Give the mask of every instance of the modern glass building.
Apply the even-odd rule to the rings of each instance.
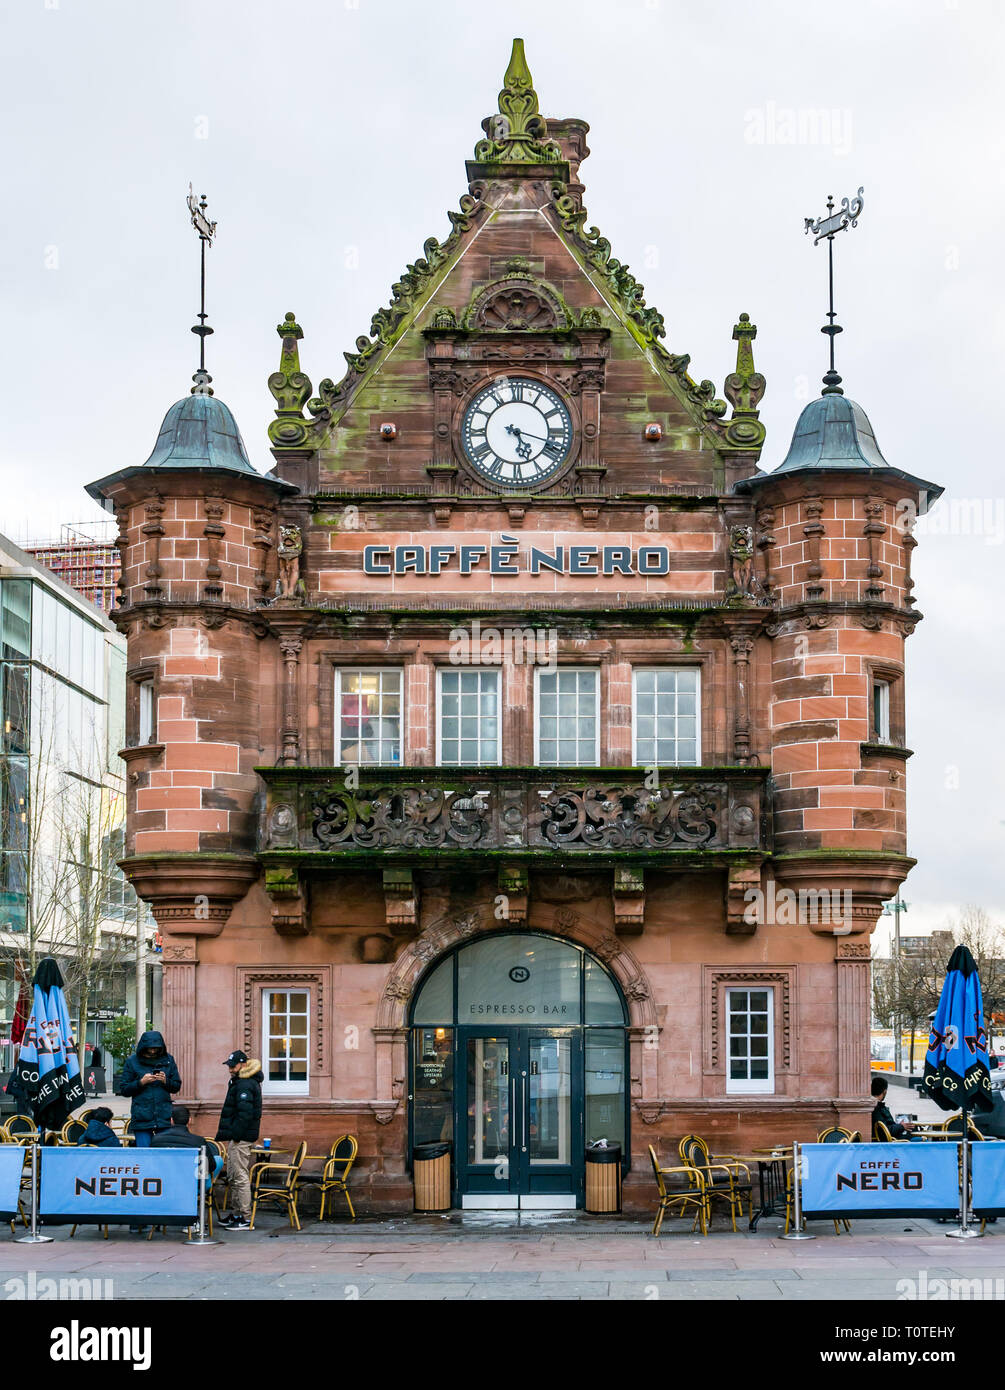
[[[133,935],[137,899],[115,863],[121,855],[124,823],[124,766],[117,752],[124,744],[125,643],[112,624],[83,597],[6,539],[0,537],[0,954],[0,1071],[6,1070],[11,1058],[10,1030],[21,980],[39,956],[50,953],[71,962],[85,920],[95,924],[94,970],[88,970],[90,1005],[103,1013],[127,1011],[126,978],[134,971],[134,951],[126,969],[126,934]],[[87,905],[87,894],[96,894],[95,906]]]

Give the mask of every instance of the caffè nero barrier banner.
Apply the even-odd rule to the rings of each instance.
[[[881,1217],[908,1214],[932,1217],[952,1217],[958,1212],[960,1200],[959,1145],[951,1142],[901,1143],[819,1144],[799,1145],[802,1162],[801,1201],[804,1216]],[[990,1170],[1000,1175],[1005,1184],[1005,1143],[986,1146],[996,1151]],[[977,1208],[977,1179],[974,1173],[973,1206]],[[972,1153],[985,1146],[974,1143]]]
[[[0,1220],[9,1221],[17,1214],[21,1180],[25,1165],[26,1150],[14,1145],[2,1144],[0,1148]]]
[[[199,1218],[199,1149],[152,1150],[77,1148],[68,1146],[39,1148],[40,1178],[38,1214],[45,1224],[64,1223],[191,1224]]]

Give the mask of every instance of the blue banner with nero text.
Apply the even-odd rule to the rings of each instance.
[[[985,1216],[1005,1214],[1005,1141],[970,1143],[970,1157],[972,1177],[971,1204],[975,1214]]]
[[[16,1144],[2,1144],[0,1148],[0,1219],[8,1220],[17,1213],[20,1187],[25,1157],[29,1151]]]
[[[803,1158],[801,1197],[803,1213],[808,1216],[886,1217],[904,1215],[953,1216],[959,1209],[958,1145],[949,1142],[903,1143],[809,1144],[799,1146]]]
[[[77,1223],[186,1224],[197,1220],[199,1200],[198,1168],[200,1151],[196,1149],[162,1149],[96,1148],[64,1146],[40,1149],[41,1172],[39,1213],[47,1222],[72,1221]]]

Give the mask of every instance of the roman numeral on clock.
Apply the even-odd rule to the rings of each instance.
[[[551,439],[544,445],[541,452],[553,461],[556,461],[562,457],[564,453],[564,446],[562,438]]]
[[[472,446],[470,451],[472,459],[477,462],[481,463],[492,455],[491,446],[484,440],[477,445],[472,442]]]

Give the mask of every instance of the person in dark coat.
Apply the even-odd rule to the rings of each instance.
[[[872,1115],[872,1129],[873,1139],[876,1139],[876,1124],[881,1121],[888,1129],[892,1139],[907,1139],[913,1126],[910,1122],[899,1123],[895,1120],[886,1103],[888,1084],[883,1076],[873,1076],[871,1083],[871,1093],[875,1103]]]
[[[107,1107],[100,1107],[93,1110],[90,1114],[85,1132],[77,1141],[77,1146],[121,1147],[120,1139],[108,1123],[113,1116],[113,1112]]]
[[[151,1142],[151,1147],[168,1148],[172,1147],[185,1148],[201,1148],[207,1154],[207,1190],[211,1187],[222,1166],[222,1161],[217,1151],[209,1149],[209,1142],[205,1137],[192,1133],[189,1128],[190,1114],[188,1107],[176,1104],[172,1109],[172,1122],[170,1128],[156,1133]]]
[[[150,1146],[154,1134],[170,1128],[172,1107],[171,1096],[181,1090],[181,1079],[174,1058],[168,1053],[161,1032],[148,1031],[141,1034],[135,1054],[126,1059],[122,1071],[119,1089],[120,1094],[131,1099],[131,1131],[138,1147]]]
[[[261,1112],[261,1083],[264,1077],[259,1059],[249,1059],[243,1051],[233,1051],[224,1063],[230,1070],[231,1076],[218,1127],[216,1138],[227,1142],[227,1167],[234,1215],[221,1217],[220,1224],[231,1229],[249,1229],[252,1201],[249,1171],[252,1157],[252,1149],[259,1136]]]

